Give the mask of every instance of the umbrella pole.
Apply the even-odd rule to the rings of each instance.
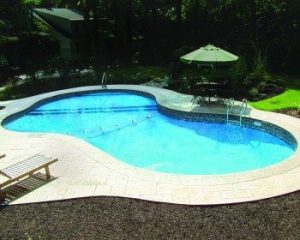
[[[209,97],[208,95],[209,99],[208,103],[209,102],[210,103],[211,87],[210,84],[211,86],[211,79],[210,81],[211,77],[211,75],[210,73],[209,79],[208,92]]]
[[[208,93],[209,101],[208,101],[210,104],[211,94],[211,80],[213,72],[213,65],[211,65],[211,69],[209,79],[208,78],[209,83],[208,88],[209,86]]]

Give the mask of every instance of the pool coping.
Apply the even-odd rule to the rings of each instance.
[[[196,205],[208,205],[252,201],[285,194],[296,191],[300,189],[300,150],[298,145],[294,155],[287,159],[278,163],[262,169],[238,173],[218,175],[181,175],[155,172],[135,167],[118,160],[83,140],[70,136],[59,134],[20,133],[7,130],[2,127],[3,120],[12,115],[25,110],[43,100],[63,95],[84,92],[104,90],[99,86],[91,86],[68,89],[52,92],[12,101],[0,102],[5,108],[0,111],[0,152],[11,152],[14,157],[5,159],[0,161],[0,169],[12,162],[20,161],[20,155],[30,155],[35,151],[59,157],[61,160],[51,169],[56,180],[16,200],[12,204],[48,201],[93,196],[117,196],[130,197],[154,201]],[[140,85],[109,85],[108,90],[136,91],[153,96],[160,107],[177,111],[191,113],[201,113],[224,114],[225,109],[217,108],[213,109],[202,107],[192,103],[192,96],[179,93],[165,89]],[[300,144],[300,119],[276,113],[259,111],[251,108],[248,117],[275,124],[291,133]],[[70,164],[71,159],[77,151],[84,158],[76,164]],[[35,146],[30,150],[21,147],[22,143],[26,146]],[[48,145],[53,145],[52,149],[44,149]],[[17,145],[19,154],[14,154]],[[67,171],[71,169],[72,175]],[[85,165],[89,166],[84,170]],[[64,148],[60,149],[61,144]]]

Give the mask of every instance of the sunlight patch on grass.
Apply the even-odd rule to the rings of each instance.
[[[298,89],[287,89],[285,92],[277,96],[275,96],[271,98],[256,102],[252,102],[251,105],[255,108],[262,110],[269,111],[273,111],[281,109],[290,108],[300,108],[300,90]]]

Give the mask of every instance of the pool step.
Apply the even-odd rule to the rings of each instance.
[[[237,120],[228,120],[227,123],[232,123],[239,124],[239,121]]]

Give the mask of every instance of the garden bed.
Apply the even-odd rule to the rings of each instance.
[[[276,111],[276,112],[281,113],[292,116],[298,118],[300,118],[300,107],[299,109],[295,108],[288,108],[286,109],[281,109]]]
[[[251,203],[217,206],[189,206],[161,203],[157,203],[139,200],[114,197],[107,197],[89,198],[56,202],[10,206],[0,209],[0,239],[118,239],[273,239],[296,239],[300,237],[299,219],[300,211],[300,192],[284,196]]]

